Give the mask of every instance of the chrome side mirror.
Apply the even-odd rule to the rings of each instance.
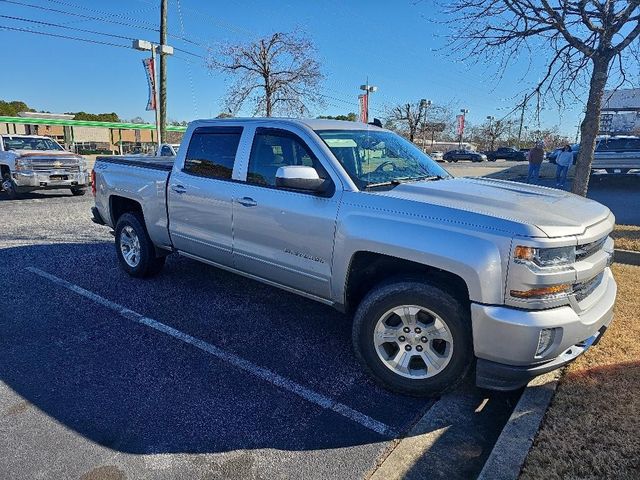
[[[325,180],[320,178],[315,168],[308,166],[284,166],[277,169],[276,176],[276,186],[280,187],[306,191],[321,192],[325,189]]]

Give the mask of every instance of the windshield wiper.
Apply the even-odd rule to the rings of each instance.
[[[374,183],[367,184],[364,188],[366,189],[378,187],[389,186],[396,186],[405,183],[413,182],[418,181],[432,181],[443,180],[449,178],[438,175],[424,175],[426,176],[414,177],[406,177],[394,179],[389,181]]]
[[[387,186],[396,186],[401,184],[402,182],[398,180],[394,179],[394,180],[382,182],[374,183],[370,183],[364,186],[365,189]]]
[[[433,181],[442,180],[447,178],[439,175],[423,175],[425,176],[411,177],[406,177],[394,179],[397,184],[404,183],[422,181]]]

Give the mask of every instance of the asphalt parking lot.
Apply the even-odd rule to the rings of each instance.
[[[417,422],[431,411],[435,401],[394,395],[374,385],[358,366],[350,348],[350,318],[322,305],[178,256],[171,256],[161,276],[147,280],[130,279],[118,267],[109,230],[89,222],[90,196],[72,197],[66,192],[51,191],[8,202],[0,193],[0,440],[0,478],[73,478],[96,479],[154,478],[368,478]],[[446,399],[454,404],[462,398],[470,421],[455,428],[443,424],[434,457],[420,468],[436,477],[469,478],[480,470],[517,396],[488,396],[467,384]]]

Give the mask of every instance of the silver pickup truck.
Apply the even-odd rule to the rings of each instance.
[[[48,137],[33,135],[14,135],[6,134],[0,136],[0,180],[2,189],[10,198],[14,199],[25,193],[37,190],[60,189],[69,189],[74,196],[85,195],[89,179],[85,161],[80,155],[65,151],[61,145]]]
[[[114,228],[117,257],[122,268],[135,278],[157,274],[172,252],[288,290],[334,307],[353,316],[353,343],[356,355],[374,379],[387,388],[410,395],[436,395],[455,386],[473,366],[478,386],[505,391],[521,387],[531,378],[569,363],[598,341],[611,321],[617,286],[611,272],[613,214],[599,203],[559,190],[490,179],[455,178],[409,142],[386,130],[366,124],[325,120],[256,119],[197,120],[189,125],[176,158],[100,157],[96,161],[94,221]]]
[[[599,139],[597,143],[591,168],[593,173],[622,174],[640,174],[640,137],[634,136],[604,136]]]

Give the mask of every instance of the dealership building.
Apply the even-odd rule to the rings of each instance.
[[[133,153],[149,153],[154,151],[157,143],[155,124],[140,124],[117,122],[106,122],[75,120],[74,115],[31,112],[20,112],[17,117],[0,116],[0,134],[13,135],[25,134],[46,136],[56,140],[70,150],[81,154],[102,153],[126,154]],[[167,143],[179,143],[186,128],[182,126],[167,126]]]
[[[601,117],[600,135],[640,135],[640,89],[620,89],[622,90],[609,91],[605,91]]]

